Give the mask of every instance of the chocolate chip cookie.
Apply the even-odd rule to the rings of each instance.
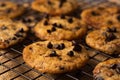
[[[115,58],[117,59],[110,59],[106,61],[102,62],[99,63],[95,68],[93,72],[95,79],[96,80],[120,80],[120,58]]]
[[[116,27],[112,26],[114,27],[104,27],[99,30],[95,30],[89,33],[86,38],[86,43],[91,47],[106,53],[109,54],[119,54],[120,52],[120,28]]]
[[[84,47],[78,44],[78,43],[67,41],[62,40],[60,41],[40,41],[32,44],[25,47],[23,51],[23,58],[25,62],[33,68],[34,68],[44,73],[45,72],[55,74],[67,72],[69,72],[80,68],[87,62],[88,58],[87,52]]]
[[[44,19],[37,24],[34,29],[36,36],[40,38],[42,40],[70,40],[75,39],[79,38],[78,39],[85,35],[87,31],[86,25],[83,21],[76,18],[66,16],[62,15],[61,16],[53,17],[49,17]]]
[[[103,26],[115,26],[120,28],[120,14],[115,14],[113,15],[108,17],[103,21],[104,22],[99,25]]]
[[[82,18],[86,23],[94,28],[98,29],[102,26],[100,25],[103,24],[106,18],[109,18],[107,17],[114,15],[112,14],[116,14],[120,12],[120,8],[115,6],[110,7],[109,5],[109,7],[101,6],[99,7],[94,7],[87,9],[84,10],[81,15]]]
[[[21,41],[26,37],[26,33],[28,29],[27,28],[25,25],[19,22],[14,22],[9,19],[0,19],[0,47],[1,49],[8,48],[8,47],[17,43]]]
[[[4,1],[2,2],[1,0],[0,5],[0,16],[6,16],[10,18],[14,18],[20,15],[24,12],[24,7],[21,6],[23,5],[16,4],[12,2],[8,1]]]
[[[77,0],[35,0],[34,2],[33,0],[32,7],[33,9],[41,12],[51,14],[49,15],[54,15],[67,14],[71,12],[77,8],[78,7],[78,3]]]

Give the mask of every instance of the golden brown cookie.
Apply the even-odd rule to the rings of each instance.
[[[41,21],[36,25],[34,29],[36,36],[43,40],[70,40],[77,39],[81,38],[86,34],[87,30],[86,26],[83,21],[80,20],[76,18],[64,16],[62,15],[63,16],[52,17],[46,18]]]
[[[32,44],[25,47],[23,51],[23,58],[25,62],[33,68],[34,68],[44,73],[45,72],[55,74],[61,73],[68,72],[78,69],[79,69],[87,62],[88,58],[87,52],[84,47],[76,43],[73,43],[69,41],[60,40],[62,41],[40,41]]]
[[[89,33],[86,38],[86,43],[91,47],[106,53],[109,54],[120,54],[120,28],[116,27],[112,26],[114,27],[104,27],[99,30],[95,30]]]
[[[4,2],[0,2],[0,16],[6,16],[10,18],[14,18],[21,15],[24,11],[24,7],[22,5],[16,4],[12,2],[8,1],[2,1]]]
[[[0,47],[1,49],[8,48],[8,47],[17,43],[21,41],[25,38],[27,33],[26,33],[28,29],[27,28],[25,25],[19,22],[14,22],[9,19],[7,19],[3,18],[5,19],[0,19]]]
[[[84,21],[89,25],[93,27],[94,28],[98,29],[101,27],[101,23],[102,25],[105,21],[105,19],[113,15],[114,14],[116,14],[120,12],[120,11],[119,7],[115,6],[109,7],[111,6],[107,7],[103,6],[104,7],[101,6],[99,7],[94,7],[87,9],[86,9],[82,12],[81,16],[83,20]]]
[[[117,59],[110,59],[106,61],[102,62],[99,63],[95,68],[93,72],[95,79],[96,80],[120,80],[120,58],[115,58]]]
[[[47,13],[51,15],[56,15],[67,14],[71,12],[77,8],[78,7],[78,3],[77,0],[35,0],[34,2],[33,0],[32,7],[33,9],[44,13]]]

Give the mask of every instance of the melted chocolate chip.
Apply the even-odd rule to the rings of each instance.
[[[72,42],[72,46],[79,44],[77,42],[73,40]]]
[[[51,24],[53,25],[53,27],[57,27],[57,23]]]
[[[50,6],[52,4],[51,1],[48,0],[47,4],[48,3]]]
[[[56,52],[56,51],[53,50],[50,54],[49,56],[51,57],[55,57],[58,56]]]
[[[113,40],[117,38],[116,37],[113,33],[110,33],[110,34],[106,36],[106,41],[108,41],[108,42]]]
[[[55,48],[61,50],[65,48],[65,45],[63,43],[55,45]]]
[[[9,40],[5,40],[5,43],[9,44],[10,43]]]
[[[109,28],[109,26],[106,31],[109,32],[117,32],[116,28],[114,27]]]
[[[12,11],[12,9],[10,8],[5,11],[7,13],[11,13]]]
[[[8,28],[6,26],[2,26],[0,29],[2,30],[6,30]]]
[[[82,49],[83,48],[79,45],[77,44],[75,45],[74,46],[73,51],[81,51]]]
[[[12,40],[17,40],[17,38],[15,37],[13,37]]]
[[[95,80],[105,80],[101,77],[96,77]]]
[[[98,7],[99,10],[104,10],[106,8],[102,7]]]
[[[61,19],[65,19],[65,15],[61,15],[61,17],[60,15]]]
[[[117,73],[119,73],[120,75],[120,67],[117,67],[116,69]]]
[[[23,33],[24,31],[24,29],[22,28],[17,32],[19,32]]]
[[[33,21],[29,18],[24,18],[23,17],[22,22],[27,23],[31,23]]]
[[[60,0],[59,8],[60,7],[61,8],[66,1],[67,0]]]
[[[62,66],[59,67],[60,70],[64,70],[65,68]]]
[[[76,26],[75,29],[78,30],[81,28],[78,26]]]
[[[117,18],[118,21],[120,21],[120,15],[118,15]]]
[[[48,33],[51,33],[51,30],[47,30]]]
[[[72,17],[71,19],[70,17],[68,20],[69,23],[72,23],[73,21]]]
[[[52,32],[56,31],[56,28],[54,27],[53,26],[51,30]]]
[[[64,27],[60,24],[56,27],[61,28],[62,28]]]
[[[31,47],[29,47],[29,50],[33,50],[33,48]]]
[[[99,16],[100,14],[94,11],[93,11],[90,13],[94,16]]]
[[[44,25],[48,25],[48,21],[46,21],[45,20]]]
[[[108,22],[107,20],[107,24],[112,25],[113,23],[113,22],[109,20]]]
[[[72,51],[70,51],[66,54],[71,57],[74,56],[74,52]]]
[[[52,49],[53,46],[51,42],[50,41],[47,45],[48,48],[51,49]]]
[[[5,7],[6,5],[7,4],[4,3],[0,4],[0,7]]]

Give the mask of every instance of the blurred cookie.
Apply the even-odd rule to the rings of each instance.
[[[78,3],[77,0],[36,0],[32,2],[32,7],[33,9],[41,12],[50,14],[51,15],[56,15],[67,14],[73,11],[78,7]]]
[[[120,11],[119,7],[115,6],[109,7],[111,6],[107,7],[103,6],[104,7],[101,6],[99,7],[94,7],[87,9],[86,9],[82,12],[81,16],[83,20],[84,21],[89,25],[93,27],[94,28],[98,29],[102,26],[100,25],[103,24],[106,18],[109,18],[107,17],[114,15],[112,14],[116,14],[120,12]]]
[[[115,58],[117,59],[110,59],[106,61],[102,62],[99,63],[95,68],[93,72],[95,79],[96,80],[120,80],[120,58]]]
[[[99,30],[95,30],[89,33],[86,38],[86,43],[91,47],[106,53],[109,54],[119,54],[120,52],[120,28],[116,27],[112,26],[114,27],[104,27]]]
[[[21,6],[23,5],[16,4],[12,2],[8,1],[2,1],[4,2],[0,2],[0,16],[6,16],[10,18],[14,18],[21,15],[24,11],[24,7]]]
[[[5,49],[3,48],[8,48],[8,47],[17,43],[21,41],[26,37],[26,33],[28,29],[27,28],[24,24],[18,22],[14,22],[9,19],[0,19],[0,48]]]
[[[66,41],[62,40],[64,41],[42,41],[34,43],[25,47],[23,51],[23,58],[25,62],[33,68],[34,68],[44,73],[45,72],[54,74],[61,73],[69,72],[74,70],[79,69],[83,66],[84,66],[88,59],[87,51],[86,51],[84,47],[76,43],[70,42],[71,41]]]
[[[77,39],[81,38],[86,34],[87,30],[86,26],[83,21],[80,20],[76,18],[64,16],[63,15],[61,16],[45,18],[36,25],[34,29],[36,36],[43,40],[70,40]]]

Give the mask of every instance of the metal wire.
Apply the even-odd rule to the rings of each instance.
[[[0,73],[0,75],[1,75],[9,71],[12,71],[18,75],[14,77],[9,80],[14,80],[21,76],[26,79],[31,80],[35,80],[40,77],[43,76],[49,80],[60,80],[60,77],[64,76],[62,75],[60,75],[55,78],[47,75],[46,73],[42,73],[26,65],[24,61],[20,62],[15,59],[22,57],[22,52],[21,52],[24,47],[28,44],[33,43],[31,42],[35,42],[36,41],[29,38],[25,39],[27,40],[27,43],[24,43],[18,46],[20,47],[18,48],[22,48],[20,50],[17,48],[13,46],[14,47],[9,48],[6,52],[2,53],[0,53],[0,57],[3,56],[1,57],[7,58],[7,60],[3,62],[0,62],[0,66],[2,66],[8,69]],[[83,69],[79,70],[76,72],[74,72],[75,75],[68,73],[64,74],[65,77],[66,75],[66,77],[71,79],[69,80],[81,80],[81,78],[75,76],[78,75],[84,75],[88,77],[92,80],[93,78],[92,73],[90,73],[86,71],[85,71],[84,67]],[[89,46],[83,45],[87,48],[89,48],[89,49],[94,51],[95,52],[97,53],[93,55],[90,57],[90,60],[95,60],[93,61],[102,62],[94,57],[98,56],[100,54],[107,57],[105,60],[112,58],[115,58],[111,56],[101,52],[95,50],[88,47]],[[98,0],[100,1],[96,0],[84,0],[84,2],[86,3],[90,3],[91,5],[86,6],[81,9],[84,9],[92,6],[96,6],[95,5],[107,2],[106,0]],[[35,76],[37,77],[32,78],[25,75],[27,73],[31,71],[33,71],[38,74],[40,75]],[[29,69],[23,72],[16,71],[15,68],[19,67],[21,66],[26,68]],[[13,66],[15,67],[10,67],[4,64],[10,61],[14,62],[18,65]],[[12,58],[7,56],[7,54],[10,54],[10,52],[15,52],[13,53],[19,54],[13,57]],[[93,67],[88,63],[85,67],[87,67],[91,68],[92,71]],[[83,1],[83,0],[79,0],[79,1]],[[87,80],[89,79],[85,79],[83,80]],[[27,3],[28,0],[26,0]],[[16,0],[12,0],[14,1]],[[25,40],[24,42],[26,42]]]

